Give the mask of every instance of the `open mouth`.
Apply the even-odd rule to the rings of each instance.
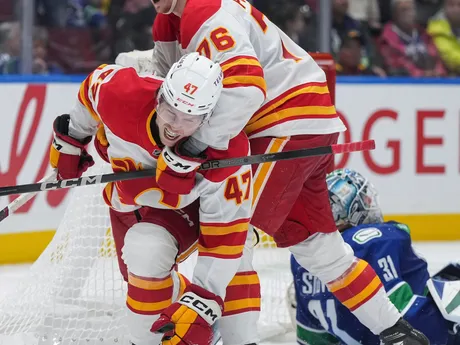
[[[180,134],[177,134],[171,131],[167,128],[165,127],[164,131],[164,135],[168,140],[172,140],[176,139],[179,135]]]

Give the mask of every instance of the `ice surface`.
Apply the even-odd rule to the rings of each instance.
[[[446,264],[453,261],[460,261],[460,242],[416,242],[414,246],[418,254],[427,260],[430,273],[432,274],[439,270]],[[8,265],[0,266],[0,299],[3,299],[6,294],[14,290],[15,286],[20,278],[27,274],[30,265],[24,264],[19,265]],[[264,345],[295,344],[295,336],[293,332],[278,336],[262,343]],[[263,279],[271,278],[266,276],[276,273],[264,272],[260,272],[262,280]],[[288,267],[288,262],[287,264],[284,268]],[[287,272],[283,272],[284,274],[288,274]]]

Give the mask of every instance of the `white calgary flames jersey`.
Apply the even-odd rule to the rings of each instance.
[[[182,16],[158,14],[154,22],[153,31],[155,46],[153,53],[154,71],[160,75],[165,76],[170,67],[183,54],[196,51],[221,64],[224,74],[224,90],[209,124],[203,127],[192,136],[211,146],[225,148],[229,140],[243,129],[250,138],[265,136],[282,137],[303,134],[327,134],[346,130],[331,101],[324,72],[309,55],[246,0],[187,0]]]
[[[169,193],[159,188],[154,177],[109,183],[104,190],[103,196],[108,205],[118,211],[125,212],[132,211],[142,206],[167,209],[178,209],[188,205],[198,199],[200,204],[199,216],[201,233],[198,244],[200,275],[206,275],[193,280],[202,283],[203,287],[223,297],[228,284],[237,271],[238,266],[245,242],[251,213],[251,205],[252,195],[250,166],[237,167],[208,170],[197,174],[196,186],[189,195],[180,195]],[[126,68],[115,65],[103,65],[90,74],[81,85],[76,105],[70,113],[69,135],[78,139],[95,135],[99,126],[103,125],[109,145],[108,154],[114,172],[138,170],[155,168],[158,156],[162,148],[155,120],[156,97],[163,80],[152,76],[140,77],[133,68]],[[209,159],[224,159],[249,155],[249,144],[247,136],[243,132],[231,140],[228,150],[223,151],[211,149],[206,150]],[[210,276],[216,266],[222,274],[217,277]]]

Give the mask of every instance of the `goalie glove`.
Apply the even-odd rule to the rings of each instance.
[[[161,189],[174,194],[189,194],[195,185],[196,172],[207,159],[206,155],[202,154],[195,157],[191,157],[184,155],[181,151],[182,145],[185,139],[183,139],[176,144],[174,148],[166,147],[162,150],[157,162],[156,177],[156,181]]]
[[[70,115],[66,114],[57,117],[53,123],[54,131],[54,138],[50,148],[50,163],[53,168],[57,170],[57,179],[65,179],[78,178],[90,167],[94,165],[94,161],[91,155],[85,149],[86,145],[91,141],[92,137],[90,136],[80,140],[73,138],[68,134],[70,118]]]
[[[194,344],[207,345],[211,344],[213,340],[213,331],[212,326],[216,320],[221,317],[223,308],[223,302],[221,298],[198,286],[192,283],[178,301],[172,304],[164,310],[157,321],[151,326],[151,331],[155,333],[163,333],[162,345],[190,345]]]

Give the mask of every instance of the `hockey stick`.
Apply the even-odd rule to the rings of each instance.
[[[0,211],[0,222],[6,218],[17,210],[34,197],[38,192],[33,192],[35,193],[30,193],[24,194],[15,199],[9,204]],[[38,182],[40,183],[57,180],[56,179],[56,171],[53,171],[53,172],[46,176]]]
[[[304,149],[281,152],[270,154],[262,154],[228,159],[208,161],[202,164],[199,170],[206,170],[264,163],[285,160],[332,154],[337,154],[349,152],[372,150],[375,148],[375,143],[372,139],[359,142],[356,142]],[[134,179],[150,177],[155,176],[156,169],[145,169],[147,170],[131,171],[114,173],[101,175],[85,176],[78,178],[71,179],[14,186],[0,187],[0,196],[4,196],[14,194],[19,194],[44,191],[81,186],[90,185]]]

